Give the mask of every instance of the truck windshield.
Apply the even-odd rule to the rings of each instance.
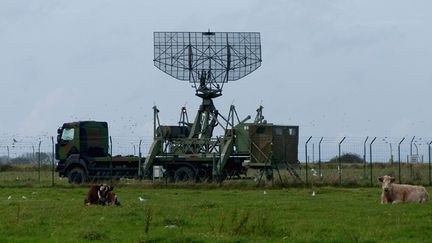
[[[74,128],[64,128],[61,136],[61,140],[65,141],[69,141],[74,139]]]

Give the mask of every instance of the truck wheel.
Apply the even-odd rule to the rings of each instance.
[[[176,170],[174,174],[174,178],[176,182],[184,182],[192,180],[195,180],[195,174],[191,168],[184,166]]]
[[[74,184],[82,184],[87,181],[87,176],[85,172],[82,168],[76,167],[69,171],[68,175],[69,183]]]

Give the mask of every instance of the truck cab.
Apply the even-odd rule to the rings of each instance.
[[[57,130],[56,157],[58,161],[56,170],[60,176],[65,176],[69,177],[69,180],[74,180],[77,182],[85,182],[88,178],[88,163],[97,158],[109,157],[108,148],[109,148],[108,139],[109,139],[107,122],[93,121],[80,121],[78,122],[65,123]]]

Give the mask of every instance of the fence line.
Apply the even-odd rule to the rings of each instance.
[[[308,149],[311,145],[313,148],[316,141],[318,144],[318,174],[322,176],[322,163],[332,161],[337,163],[337,172],[339,179],[339,185],[342,185],[343,165],[350,161],[343,161],[343,155],[350,154],[356,155],[363,160],[363,174],[362,179],[369,179],[369,185],[374,186],[374,164],[387,164],[389,168],[396,163],[394,153],[394,145],[397,145],[398,160],[397,161],[397,173],[388,168],[387,173],[396,176],[401,184],[404,180],[404,176],[402,172],[403,162],[407,166],[408,179],[405,175],[405,180],[411,182],[416,181],[420,181],[425,171],[428,171],[428,184],[432,185],[431,145],[432,143],[432,138],[426,137],[410,137],[409,142],[403,143],[407,138],[399,138],[377,137],[364,137],[362,142],[361,137],[347,137],[335,138],[315,137],[311,136],[307,138],[300,138],[300,144],[304,142],[304,151],[301,151],[301,146],[299,146],[299,154],[304,153],[305,160],[300,162],[305,164],[306,171],[305,174],[305,181],[307,185],[310,179],[308,172],[311,154]],[[323,156],[322,149],[323,145],[328,147],[325,153],[326,159],[322,160]],[[312,148],[312,157],[315,158],[315,152]],[[401,154],[407,155],[405,160],[401,156]],[[369,166],[369,173],[366,172],[366,166]],[[427,163],[428,167],[422,166],[418,166]],[[369,147],[369,153],[367,153],[367,144]],[[388,155],[385,151],[388,145]],[[313,158],[311,163],[317,162]],[[417,170],[413,169],[416,164]],[[369,165],[367,160],[369,154]],[[337,156],[335,150],[338,149]]]
[[[306,184],[321,182],[325,183],[326,177],[333,184],[343,185],[349,183],[354,179],[368,185],[376,184],[374,178],[384,173],[396,176],[400,183],[409,182],[419,183],[432,185],[431,145],[432,137],[409,136],[405,137],[376,137],[372,136],[360,137],[336,137],[308,136],[299,138],[298,155],[301,166],[300,174]],[[37,165],[37,182],[42,181],[41,166],[54,166],[55,161],[54,154],[55,137],[46,135],[38,137],[25,136],[5,137],[0,137],[0,164],[11,163],[22,163]],[[152,143],[152,137],[138,137],[118,136],[111,139],[110,154],[117,155],[126,155],[145,156]],[[363,160],[360,164],[350,164],[342,159],[348,154],[354,154]],[[52,168],[51,173],[51,184],[55,183],[55,174]],[[311,169],[318,172],[310,174]],[[331,161],[337,162],[332,165]]]

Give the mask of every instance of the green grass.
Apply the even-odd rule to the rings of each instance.
[[[293,242],[427,242],[432,238],[432,203],[422,204],[381,205],[379,201],[380,188],[353,188],[349,189],[326,187],[317,188],[263,189],[243,189],[199,188],[195,189],[169,188],[148,188],[135,186],[118,186],[115,190],[123,206],[118,207],[84,206],[83,201],[88,187],[0,187],[0,242],[70,242],[85,241],[108,242],[276,242],[284,241]],[[147,200],[143,204],[138,200],[140,196]],[[311,196],[312,190],[316,191],[316,196]],[[22,199],[23,194],[28,200]],[[7,196],[13,196],[9,201]]]

